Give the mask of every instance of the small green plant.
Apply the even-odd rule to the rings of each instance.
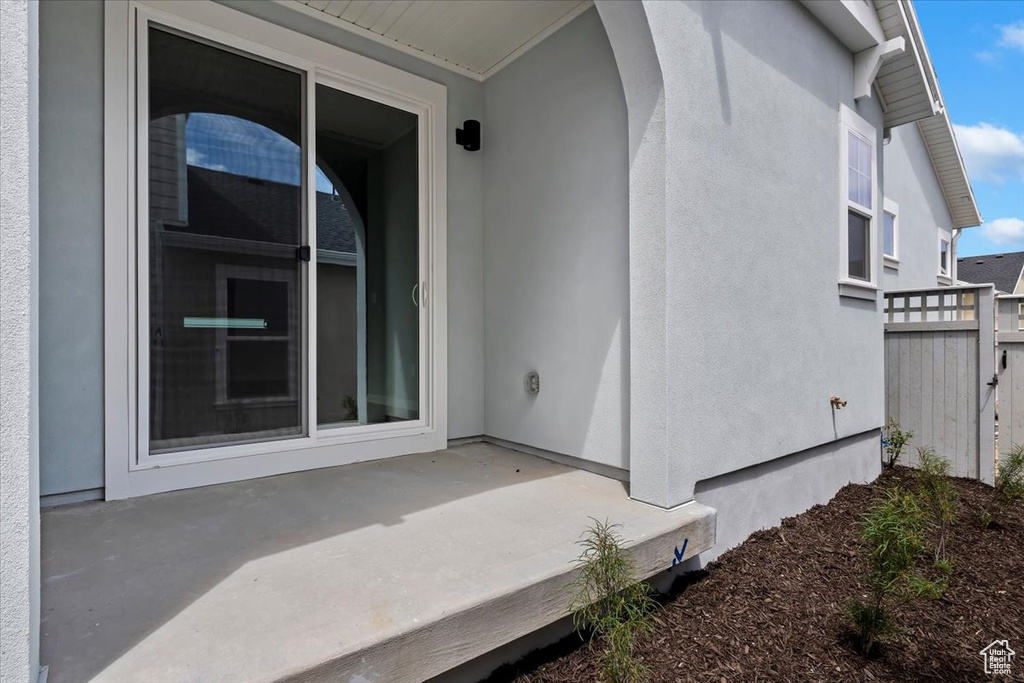
[[[913,437],[913,432],[902,430],[898,421],[894,418],[890,418],[884,429],[885,433],[885,437],[883,440],[883,448],[885,455],[884,463],[886,467],[891,468],[897,463],[904,449]]]
[[[873,505],[863,519],[862,539],[869,556],[869,570],[866,581],[869,591],[866,603],[855,599],[847,602],[846,611],[856,628],[864,655],[871,655],[877,644],[894,636],[899,632],[899,625],[893,611],[899,603],[929,596],[940,589],[913,573],[915,562],[925,553],[925,516],[915,496],[896,487],[887,491]]]
[[[957,517],[959,506],[959,496],[949,476],[950,463],[928,446],[917,448],[918,464],[916,476],[920,501],[936,540],[934,546],[934,560],[936,564],[947,561],[946,544],[951,526]]]
[[[656,604],[651,596],[649,587],[635,576],[636,572],[635,562],[624,548],[622,540],[615,532],[616,525],[595,520],[579,543],[584,548],[576,561],[577,575],[572,585],[574,593],[570,605],[574,626],[579,633],[590,630],[591,636],[603,639],[605,649],[599,657],[601,679],[607,683],[642,683],[648,679],[648,669],[636,656],[635,649],[638,638],[653,632],[649,617]]]
[[[992,526],[995,520],[994,516],[988,508],[982,511],[980,518],[980,523],[983,529],[987,529]]]
[[[1015,444],[1005,459],[1000,462],[998,473],[995,479],[994,494],[995,501],[1001,504],[1011,504],[1024,497],[1024,444]]]
[[[1024,498],[1024,444],[1015,444],[1011,449],[1007,457],[1000,461],[998,471],[996,475],[991,499],[980,514],[980,523],[982,527],[987,529],[996,523],[1001,507],[1011,505]]]

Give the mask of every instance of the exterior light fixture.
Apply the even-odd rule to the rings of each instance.
[[[468,151],[476,151],[480,149],[481,145],[481,123],[477,120],[466,120],[463,124],[463,128],[457,128],[455,140],[457,144],[461,146]]]

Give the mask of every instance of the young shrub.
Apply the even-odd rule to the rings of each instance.
[[[996,523],[1000,507],[1010,505],[1024,498],[1024,444],[1015,444],[1005,459],[1000,461],[994,484],[992,499],[981,513],[980,521],[982,528],[988,528]]]
[[[648,669],[635,655],[636,641],[642,636],[653,632],[649,616],[656,605],[646,584],[638,580],[634,560],[623,547],[621,538],[613,531],[618,526],[595,520],[580,543],[584,550],[575,562],[578,572],[572,586],[574,593],[570,606],[575,628],[580,633],[589,629],[592,637],[603,638],[605,649],[599,657],[602,680],[608,683],[643,683],[648,677]]]
[[[917,450],[919,463],[916,475],[918,486],[918,495],[936,539],[934,547],[934,560],[936,564],[943,563],[947,565],[946,544],[950,527],[957,517],[959,505],[959,496],[949,476],[950,463],[929,447],[919,447]]]
[[[1024,497],[1024,444],[1015,444],[1005,459],[1000,462],[998,474],[995,479],[994,498],[999,504],[1011,504]]]
[[[877,644],[897,634],[899,629],[894,610],[897,604],[925,595],[927,591],[924,580],[912,574],[915,561],[925,552],[925,518],[915,496],[896,487],[889,490],[875,502],[863,519],[862,539],[869,554],[869,569],[867,580],[869,594],[866,602],[851,600],[846,607],[846,611],[856,628],[864,655],[871,655]]]
[[[883,440],[883,448],[885,456],[883,463],[887,468],[893,467],[897,462],[905,447],[913,437],[913,433],[909,431],[905,431],[901,429],[899,423],[895,419],[891,417],[885,427],[885,437]]]

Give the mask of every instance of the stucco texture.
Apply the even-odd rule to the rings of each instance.
[[[916,123],[893,128],[890,142],[884,146],[885,184],[884,196],[898,204],[898,269],[886,267],[883,284],[886,289],[902,289],[936,287],[938,283],[938,236],[941,229],[950,239],[952,222],[950,214],[918,127]]]
[[[716,546],[701,554],[694,562],[695,568],[702,567],[743,542],[755,531],[776,526],[785,518],[800,514],[815,505],[824,504],[831,500],[840,488],[850,483],[867,483],[877,478],[881,470],[879,431],[874,430],[700,482],[695,491],[696,501],[718,510]]]
[[[656,78],[643,74],[642,98],[629,99],[633,74],[623,71],[630,121],[631,203],[644,188],[664,186],[664,217],[630,214],[631,305],[648,298],[658,306],[665,326],[631,326],[632,378],[631,495],[668,507],[689,500],[698,481],[877,428],[882,422],[883,373],[881,303],[839,297],[839,103],[847,104],[877,128],[876,150],[881,150],[881,110],[872,99],[856,105],[852,97],[852,55],[798,3],[643,2],[644,20],[622,16],[607,30],[617,58],[642,42],[647,27],[662,79],[660,96]],[[644,130],[657,129],[664,120],[664,143],[660,149],[645,151]],[[663,450],[637,458],[637,443],[664,443]],[[598,2],[599,11],[613,21],[622,10]],[[828,400],[834,394],[848,401],[847,408],[834,412]],[[648,273],[634,275],[637,261],[649,265]],[[636,359],[655,366],[636,373]],[[664,279],[655,271],[664,258]]]
[[[37,159],[33,144],[36,134],[38,64],[36,55],[37,23],[36,6],[23,0],[0,1],[0,197],[0,396],[0,681],[6,683],[35,682],[38,670],[39,598],[39,537],[35,363],[37,256],[35,171]]]
[[[598,13],[590,9],[484,83],[485,358],[486,433],[491,436],[624,469],[628,468],[628,375],[629,283],[628,160],[626,106],[614,58]],[[524,375],[533,369],[539,372],[541,390],[536,396],[525,392]]]
[[[40,28],[40,261],[40,403],[41,491],[43,495],[103,487],[103,41],[103,5],[101,0],[56,0],[39,4]]]

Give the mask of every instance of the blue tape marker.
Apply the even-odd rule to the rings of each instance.
[[[682,547],[683,548],[675,547],[674,552],[674,558],[672,562],[673,569],[677,564],[681,564],[683,562],[683,558],[685,554],[688,543],[688,538],[685,538]]]

